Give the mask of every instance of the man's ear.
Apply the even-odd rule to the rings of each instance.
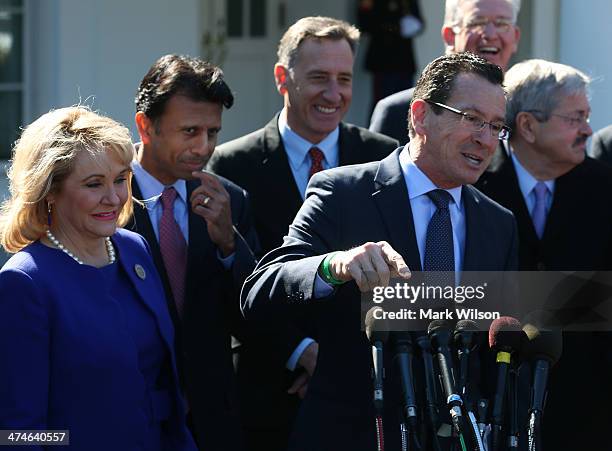
[[[519,27],[515,25],[514,28],[515,37],[514,44],[514,49],[513,53],[515,53],[517,52],[520,39],[521,35],[521,31]]]
[[[455,43],[455,33],[452,28],[453,27],[447,26],[443,26],[441,30],[441,32],[442,38],[445,44],[448,48],[454,49]]]
[[[515,124],[516,130],[512,131],[515,133],[528,143],[533,144],[537,138],[540,124],[539,123],[533,114],[526,112],[519,112],[516,117]]]
[[[143,145],[149,145],[151,141],[151,136],[155,131],[155,125],[147,115],[140,111],[135,114],[135,121],[139,135]]]
[[[423,135],[427,129],[426,120],[427,116],[430,112],[428,104],[424,100],[420,99],[416,99],[411,104],[409,113],[412,126],[414,130],[417,135]]]
[[[276,87],[279,94],[284,95],[287,91],[287,79],[289,76],[288,70],[283,64],[277,63],[274,67],[274,75]]]

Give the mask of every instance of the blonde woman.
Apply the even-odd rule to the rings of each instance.
[[[173,331],[161,285],[145,241],[140,235],[120,229],[131,215],[130,163],[134,155],[128,129],[81,106],[50,111],[28,126],[15,146],[9,175],[11,196],[3,206],[0,221],[0,244],[9,252],[15,253],[0,272],[0,429],[69,430],[71,450],[196,450],[184,423],[184,407],[180,397],[173,352]]]

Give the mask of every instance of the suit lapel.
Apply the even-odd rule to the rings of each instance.
[[[205,257],[209,254],[215,253],[216,249],[209,236],[207,229],[206,221],[201,217],[189,210],[188,216],[189,230],[188,261],[187,265],[185,303],[198,298],[192,292],[202,280],[203,275],[210,272],[210,268],[203,268],[201,262],[205,261],[210,262],[216,261],[216,257],[210,258]],[[187,181],[187,199],[189,199],[194,189],[198,186],[199,182],[195,181]],[[186,309],[190,307],[186,305]]]
[[[468,185],[464,185],[462,189],[462,201],[464,205],[466,221],[466,235],[464,253],[464,259],[461,271],[476,271],[481,267],[482,263],[483,252],[487,252],[486,248],[480,244],[484,235],[482,225],[487,223],[486,212],[478,205],[480,201],[472,191],[474,188]]]
[[[487,171],[493,176],[487,178],[483,185],[483,191],[499,203],[514,213],[522,242],[529,247],[538,246],[539,240],[536,234],[532,219],[527,207],[519,186],[518,179],[514,166],[510,157],[503,147],[499,146]]]
[[[370,160],[364,154],[367,150],[366,146],[357,140],[353,134],[349,133],[348,128],[342,121],[339,125],[339,136],[338,140],[339,156],[339,165],[343,166],[362,163]]]
[[[582,210],[576,206],[576,202],[585,202],[585,194],[581,192],[585,175],[580,176],[580,165],[555,180],[555,185],[552,203],[547,218],[541,245],[551,247],[557,245],[554,241],[556,236],[571,236],[577,233],[577,227],[574,219],[576,211]],[[572,230],[565,230],[570,226]]]
[[[374,180],[375,190],[372,196],[388,231],[392,247],[404,257],[411,271],[421,271],[421,261],[416,240],[416,236],[407,188],[399,162],[399,153],[402,149],[398,149],[380,162],[378,170]]]
[[[174,349],[173,332],[170,322],[164,319],[169,317],[161,310],[165,308],[162,304],[152,301],[160,298],[160,294],[152,295],[151,290],[156,288],[157,284],[152,284],[148,278],[153,276],[144,271],[144,279],[141,278],[136,271],[136,267],[149,268],[146,261],[142,261],[138,259],[138,253],[126,252],[121,253],[121,250],[126,248],[122,245],[123,239],[118,243],[114,238],[114,243],[119,251],[119,256],[118,261],[122,266],[129,279],[139,296],[141,300],[154,315],[162,337],[169,349]]]
[[[277,204],[286,206],[287,211],[298,211],[303,201],[300,193],[293,176],[283,143],[278,130],[278,114],[264,127],[264,145],[263,149],[261,175],[262,179],[281,189],[274,189]]]
[[[149,245],[152,254],[153,260],[161,279],[169,311],[174,324],[177,325],[179,324],[178,316],[169,281],[161,253],[158,241],[151,223],[150,217],[145,205],[140,205],[134,202],[133,224],[129,228],[143,236]],[[134,198],[142,200],[142,194],[135,177],[132,177],[132,194]]]

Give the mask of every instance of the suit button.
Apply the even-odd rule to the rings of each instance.
[[[546,270],[546,266],[545,263],[540,261],[540,262],[537,263],[537,267],[538,271],[544,271]]]

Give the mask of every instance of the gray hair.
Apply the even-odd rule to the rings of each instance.
[[[469,2],[474,2],[477,0],[446,0],[444,25],[452,27],[460,24],[462,18],[460,15],[460,7],[462,3]],[[512,22],[516,23],[518,15],[520,10],[521,4],[521,0],[501,0],[508,3],[512,8]]]
[[[285,33],[280,41],[277,53],[278,57],[278,63],[289,69],[294,67],[300,44],[306,39],[327,39],[338,40],[345,39],[348,43],[354,56],[355,55],[360,37],[360,31],[355,27],[344,21],[328,17],[316,16],[303,18],[294,23]]]
[[[537,118],[542,121],[548,120],[551,114],[559,104],[562,97],[580,94],[589,95],[590,77],[573,67],[540,59],[530,59],[515,65],[506,73],[504,81],[507,90],[506,123],[512,128],[516,128],[516,116],[521,112],[538,112]]]

